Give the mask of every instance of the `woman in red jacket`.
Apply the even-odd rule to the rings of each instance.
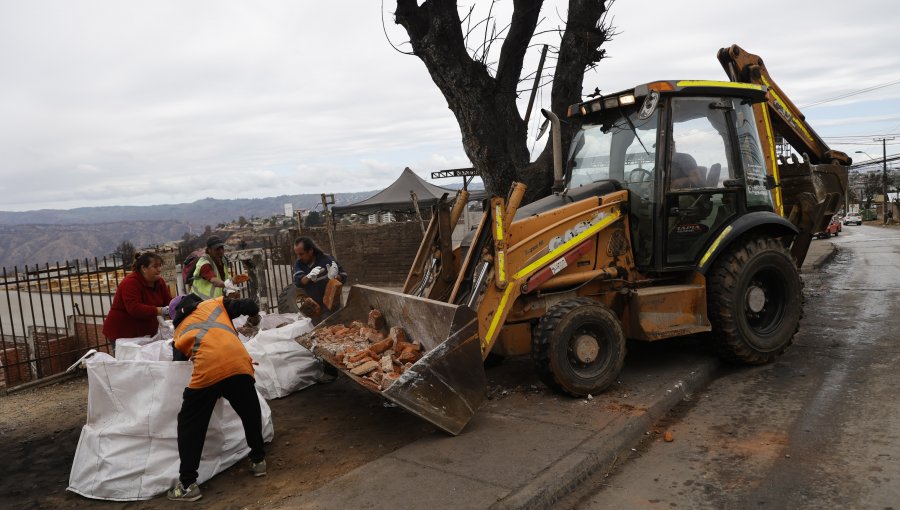
[[[167,306],[171,298],[169,290],[161,275],[162,258],[152,252],[136,253],[132,268],[132,272],[121,281],[113,299],[112,304],[103,326],[103,334],[112,345],[118,338],[133,338],[156,335],[159,325],[158,317],[165,317],[168,313]]]

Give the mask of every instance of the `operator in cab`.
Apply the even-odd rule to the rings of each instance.
[[[676,151],[674,139],[672,143],[671,168],[671,189],[688,189],[699,188],[703,186],[703,176],[695,158],[689,154]]]

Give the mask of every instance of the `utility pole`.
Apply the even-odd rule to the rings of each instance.
[[[883,202],[883,223],[887,224],[889,202],[888,197],[887,174],[886,145],[886,141],[895,139],[895,137],[882,137],[880,138],[875,138],[874,141],[882,141],[883,147],[883,169],[882,180]]]

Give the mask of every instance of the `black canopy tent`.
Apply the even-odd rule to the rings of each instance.
[[[332,212],[337,215],[346,214],[356,214],[373,213],[381,211],[410,211],[414,209],[410,191],[415,192],[420,209],[427,210],[444,194],[448,194],[448,199],[452,201],[458,190],[443,188],[426,182],[407,167],[403,171],[396,181],[372,197],[350,205],[333,207]],[[470,200],[477,199],[474,193]]]

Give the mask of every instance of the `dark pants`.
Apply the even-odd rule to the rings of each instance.
[[[185,388],[183,395],[183,404],[177,418],[177,439],[180,462],[180,480],[185,488],[197,481],[198,469],[210,419],[216,403],[220,397],[224,397],[231,405],[242,421],[247,442],[251,450],[249,456],[253,462],[261,462],[265,457],[262,433],[261,411],[252,376],[243,374],[229,377],[211,386],[199,389]]]

